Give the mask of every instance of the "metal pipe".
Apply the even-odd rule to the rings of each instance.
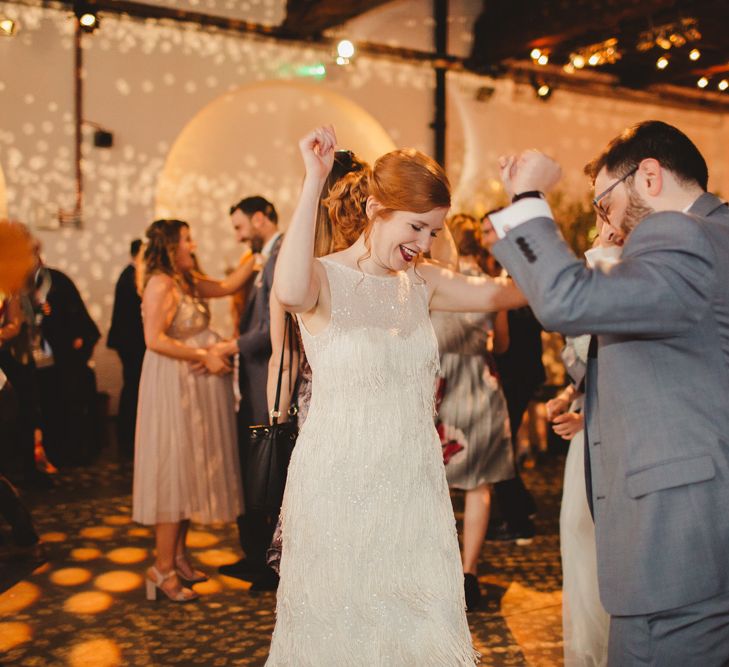
[[[434,131],[434,154],[436,161],[445,168],[446,138],[446,68],[436,65],[435,70],[434,115],[434,119],[431,125]],[[442,58],[447,57],[448,0],[433,0],[434,24],[434,37],[436,56]]]

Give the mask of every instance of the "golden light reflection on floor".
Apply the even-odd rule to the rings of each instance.
[[[135,537],[149,537],[153,534],[150,529],[142,527],[136,527],[128,530],[128,535]]]
[[[211,594],[218,593],[223,590],[222,584],[218,581],[212,578],[207,581],[196,584],[193,587],[196,592],[202,595],[207,595]]]
[[[240,558],[230,549],[209,549],[204,551],[198,552],[194,555],[202,564],[214,567],[218,567],[222,565],[231,564],[235,562]]]
[[[220,542],[220,538],[209,532],[190,530],[187,535],[186,542],[187,546],[193,548],[209,548]]]
[[[73,549],[70,553],[71,559],[78,561],[88,561],[96,559],[102,556],[102,552],[98,549],[94,548],[79,548]]]
[[[146,549],[134,547],[124,547],[111,550],[105,556],[114,563],[123,564],[129,564],[143,562],[147,557],[148,553]]]
[[[22,581],[0,594],[0,616],[13,614],[22,610],[31,605],[38,600],[41,595],[41,591],[39,587],[29,582]]]
[[[554,627],[561,626],[561,591],[541,592],[523,586],[513,581],[502,599],[502,613],[510,630],[530,667],[552,667],[562,655],[562,642],[554,640]]]
[[[104,523],[113,526],[121,526],[130,524],[132,521],[131,517],[124,515],[112,515],[104,518]]]
[[[30,641],[32,638],[32,632],[31,628],[27,623],[17,622],[0,622],[0,652],[7,652],[23,643]]]
[[[81,614],[94,614],[102,612],[109,608],[113,602],[113,598],[105,592],[89,591],[76,594],[68,598],[64,603],[64,610],[72,613]]]
[[[229,577],[224,575],[219,576],[220,581],[224,584],[226,588],[233,590],[239,590],[246,591],[250,589],[252,582],[244,581],[233,577]]]
[[[91,572],[84,568],[71,567],[57,570],[51,573],[49,578],[52,583],[62,586],[75,586],[85,583],[91,579]]]
[[[33,572],[34,575],[43,574],[47,572],[51,569],[51,564],[50,562],[46,562],[38,567]]]
[[[140,587],[143,581],[142,575],[134,572],[122,570],[108,572],[98,576],[94,581],[94,585],[100,589],[109,592],[126,592],[134,589]]]
[[[62,532],[48,532],[39,536],[43,542],[53,543],[57,543],[65,541],[67,539],[67,535]]]
[[[103,540],[110,539],[114,534],[114,528],[109,526],[94,526],[85,528],[80,531],[80,536],[89,539],[98,539]]]
[[[122,664],[122,657],[121,650],[115,642],[109,639],[95,639],[78,644],[72,647],[68,656],[68,664],[72,667],[115,667]]]

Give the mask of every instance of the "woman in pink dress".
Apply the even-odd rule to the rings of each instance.
[[[146,351],[141,375],[136,433],[133,502],[133,520],[155,527],[156,562],[147,570],[147,597],[154,600],[158,589],[174,602],[188,602],[199,597],[189,585],[207,580],[206,575],[192,567],[186,551],[185,540],[190,520],[206,523],[234,520],[243,510],[230,364],[213,347],[221,338],[209,328],[210,312],[205,299],[230,295],[240,288],[253,270],[253,261],[243,264],[222,281],[213,280],[198,272],[193,252],[195,248],[187,223],[177,220],[157,220],[148,228],[142,306]]]

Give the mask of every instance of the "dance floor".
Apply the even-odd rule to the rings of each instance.
[[[196,586],[202,601],[181,607],[162,600],[147,602],[144,597],[143,572],[151,558],[152,532],[130,521],[131,465],[104,461],[92,467],[67,471],[57,475],[54,490],[24,494],[48,548],[49,562],[40,566],[0,563],[0,661],[1,665],[96,667],[156,665],[255,666],[264,664],[274,622],[274,593],[250,594],[247,583],[215,574],[210,581]],[[479,576],[486,598],[481,610],[468,614],[475,645],[483,656],[483,665],[551,667],[561,664],[561,582],[558,534],[558,517],[563,458],[551,458],[526,475],[527,484],[536,492],[540,508],[538,536],[530,546],[520,547],[510,543],[485,542]],[[236,534],[232,524],[211,527],[195,526],[188,538],[196,564],[209,572],[238,558]],[[453,496],[458,518],[463,499]]]

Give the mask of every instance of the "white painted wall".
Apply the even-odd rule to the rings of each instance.
[[[359,56],[351,67],[337,68],[328,49],[307,48],[147,21],[102,16],[100,31],[84,37],[86,118],[115,132],[113,149],[93,149],[90,130],[84,144],[85,202],[83,230],[49,231],[59,207],[70,208],[73,202],[72,21],[69,13],[0,1],[0,14],[17,19],[20,28],[13,38],[0,38],[0,167],[6,183],[7,214],[31,224],[44,243],[46,262],[67,272],[75,280],[102,332],[108,331],[114,282],[127,260],[128,245],[163,208],[170,210],[169,190],[160,189],[160,177],[178,184],[182,215],[190,216],[204,268],[218,276],[234,260],[236,251],[228,226],[227,207],[255,189],[276,202],[284,225],[292,209],[302,171],[294,143],[302,128],[335,119],[343,140],[369,158],[393,145],[412,146],[431,153],[434,75],[429,68]],[[661,118],[680,126],[695,140],[711,164],[711,187],[729,196],[729,168],[725,148],[729,143],[727,116],[588,97],[556,91],[548,103],[537,101],[531,88],[464,74],[449,74],[448,171],[455,188],[456,208],[484,210],[499,198],[496,165],[497,155],[535,146],[552,152],[565,164],[565,189],[576,199],[587,195],[581,166],[624,126],[648,118]],[[431,44],[430,1],[397,0],[356,19],[337,31],[354,40],[376,38],[424,49]],[[466,33],[481,4],[473,0],[455,0],[451,28],[453,51],[466,55],[470,46]],[[100,388],[117,396],[121,373],[115,356],[100,342],[95,355]],[[281,0],[251,2],[251,20],[281,20]],[[321,81],[296,77],[297,67],[321,63],[327,66],[327,76]],[[496,89],[489,101],[476,101],[476,90],[486,84]],[[240,3],[227,8],[226,0],[210,0],[217,10],[241,11]],[[157,0],[162,4],[190,5],[191,0]],[[169,178],[175,164],[187,174]],[[4,206],[0,186],[0,215]],[[218,320],[224,334],[226,321]]]

